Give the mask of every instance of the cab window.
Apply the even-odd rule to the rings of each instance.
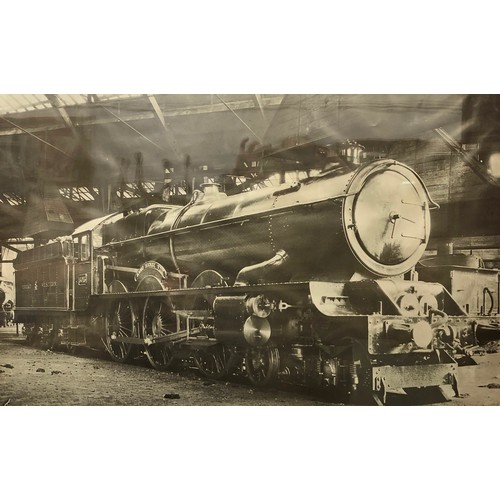
[[[89,235],[90,234],[86,234],[80,237],[80,261],[84,261],[89,260],[90,256]]]
[[[74,246],[73,244],[74,252],[74,257],[77,261],[78,260],[80,255],[79,246],[79,242],[78,238],[74,238],[73,240]]]

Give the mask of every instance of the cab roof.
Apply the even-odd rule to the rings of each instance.
[[[72,234],[72,236],[78,235],[85,232],[92,231],[97,229],[103,225],[108,222],[113,222],[123,217],[122,211],[117,213],[109,214],[99,218],[91,220],[76,228]]]

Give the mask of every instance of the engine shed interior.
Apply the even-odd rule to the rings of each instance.
[[[155,369],[168,370],[176,360],[191,359],[205,376],[220,378],[240,369],[257,386],[280,380],[331,387],[357,397],[366,389],[380,403],[385,403],[387,393],[426,386],[451,388],[458,397],[457,360],[480,335],[498,334],[500,241],[500,168],[500,98],[496,95],[171,95],[48,94],[0,96],[0,174],[5,179],[0,196],[2,272],[13,262],[16,276],[17,319],[26,326],[28,342],[52,347],[103,346],[115,361],[126,362],[143,353]]]

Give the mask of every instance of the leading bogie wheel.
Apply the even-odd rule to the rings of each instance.
[[[144,347],[146,355],[152,367],[158,370],[167,370],[172,364],[174,360],[173,349],[173,345],[164,338],[177,330],[177,321],[170,305],[165,299],[157,297],[148,297],[146,300],[143,313],[143,334],[145,343]]]
[[[276,381],[279,371],[280,358],[278,348],[274,347],[265,347],[263,348],[247,349],[245,356],[245,367],[247,375],[254,386],[267,386]]]
[[[218,380],[222,379],[227,375],[228,367],[227,361],[230,354],[223,345],[215,345],[196,351],[193,357],[195,365],[204,376],[210,379]]]
[[[114,302],[110,307],[106,314],[105,339],[107,349],[113,360],[120,362],[125,362],[131,359],[133,344],[120,341],[124,337],[136,337],[136,317],[132,305],[129,301],[124,299]]]
[[[343,398],[345,403],[353,405],[380,405],[385,404],[386,394],[385,386],[382,382],[380,389],[377,391],[372,390],[372,370],[370,356],[366,347],[357,339],[346,337],[350,344],[350,348],[346,350],[346,357],[345,362],[349,367],[349,373],[350,379],[344,388]]]

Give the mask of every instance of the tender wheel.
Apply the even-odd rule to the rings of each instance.
[[[46,349],[53,350],[58,347],[59,343],[58,333],[59,329],[59,325],[57,321],[50,322],[44,335],[45,339]]]
[[[225,348],[221,344],[216,346],[212,346],[205,349],[201,349],[195,353],[193,358],[196,366],[205,377],[212,379],[219,380],[223,378],[227,375],[227,364],[228,354]]]
[[[248,349],[245,356],[245,366],[248,377],[255,386],[266,386],[272,384],[277,378],[279,370],[279,365],[280,361],[279,350],[275,347],[267,347],[259,349]]]
[[[135,315],[131,303],[126,300],[121,300],[114,303],[111,307],[106,316],[106,343],[107,349],[113,360],[120,362],[125,362],[130,359],[133,345],[128,343],[121,342],[117,339],[121,337],[131,337],[135,336]]]
[[[36,330],[36,326],[32,324],[33,325],[29,325],[25,326],[26,342],[28,345],[33,346],[35,345],[35,341],[36,333],[35,335]]]
[[[152,297],[147,299],[144,307],[143,320],[143,332],[145,343],[145,352],[152,367],[158,370],[167,370],[172,364],[174,360],[172,345],[170,342],[163,342],[153,343],[157,340],[169,334],[174,333],[177,329],[177,324],[175,315],[172,311],[171,307],[164,299]]]
[[[73,344],[66,343],[65,346],[67,353],[71,354],[72,355],[76,353],[77,347]]]
[[[55,331],[53,330],[48,332],[47,346],[47,350],[48,349],[52,351],[57,347],[58,343],[57,334],[57,330]]]

